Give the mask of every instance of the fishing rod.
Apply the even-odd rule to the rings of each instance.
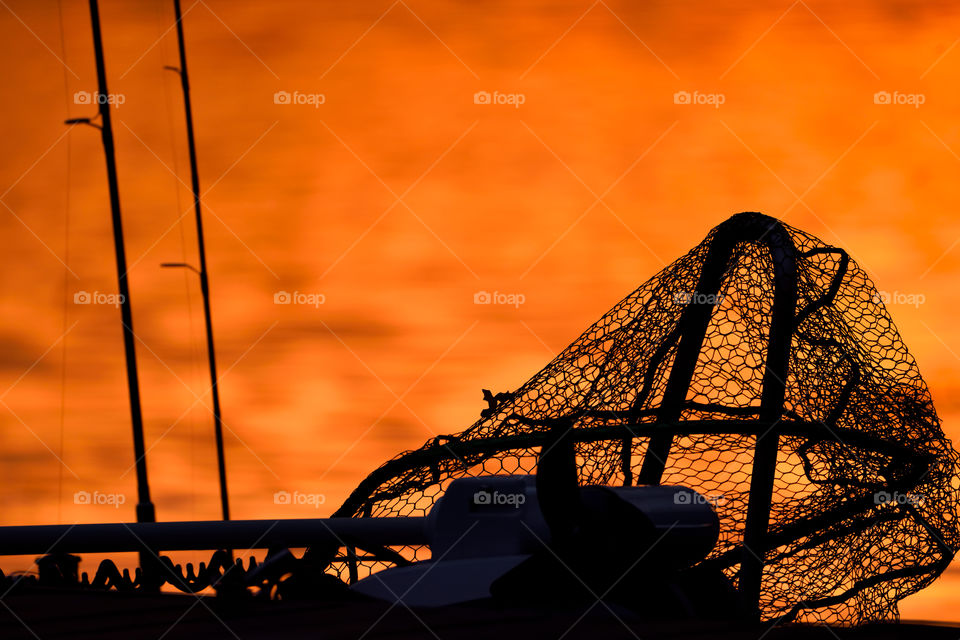
[[[202,215],[201,198],[188,75],[182,14],[179,0],[174,0],[174,7],[179,50],[179,67],[166,67],[180,76],[184,106],[191,173],[191,188],[193,196],[197,234],[199,261],[199,270],[185,263],[165,263],[160,266],[171,267],[188,267],[199,275],[203,302],[207,350],[212,396],[215,436],[217,453],[222,519],[230,521],[230,515],[223,436],[223,427],[215,353],[209,285],[205,249]]]
[[[114,142],[110,110],[112,101],[108,92],[98,4],[98,0],[89,0],[98,84],[98,92],[94,99],[98,104],[100,124],[94,124],[90,118],[81,118],[66,120],[67,125],[86,124],[100,129],[106,164],[109,190],[120,303],[128,390],[133,436],[138,498],[136,517],[138,523],[156,522],[155,509],[150,496],[144,440],[142,413],[135,343],[122,222]]]

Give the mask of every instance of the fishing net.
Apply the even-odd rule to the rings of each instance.
[[[627,296],[514,393],[485,394],[488,405],[477,422],[459,434],[439,437],[384,464],[361,483],[336,514],[342,516],[425,516],[452,479],[483,474],[536,473],[537,451],[559,421],[569,424],[575,441],[580,484],[667,484],[691,487],[712,503],[721,521],[720,540],[705,561],[719,567],[733,584],[749,595],[751,579],[763,619],[856,623],[897,617],[897,601],[927,586],[942,572],[958,547],[958,456],[942,431],[928,389],[869,277],[844,251],[759,213],[739,213],[712,230],[703,242]],[[423,560],[426,549],[405,550]]]

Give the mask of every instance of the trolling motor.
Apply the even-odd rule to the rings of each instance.
[[[719,533],[719,520],[707,498],[688,488],[677,486],[578,486],[573,443],[569,427],[559,426],[541,449],[537,475],[485,476],[454,480],[426,518],[426,534],[433,559],[376,573],[351,586],[355,592],[413,607],[434,607],[490,598],[512,604],[592,604],[606,598],[649,616],[726,617],[739,610],[734,591],[722,573],[694,567],[715,547]]]
[[[720,522],[706,498],[688,488],[675,486],[623,487],[590,486],[579,489],[579,505],[567,505],[585,516],[581,528],[566,530],[553,529],[546,519],[535,475],[464,478],[453,481],[427,517],[426,536],[434,559],[376,573],[351,586],[358,593],[415,607],[433,607],[491,598],[518,603],[541,602],[595,601],[613,592],[627,605],[636,600],[635,587],[644,583],[653,587],[640,590],[646,595],[667,590],[667,598],[689,615],[698,614],[678,580],[682,573],[704,558],[717,541]]]

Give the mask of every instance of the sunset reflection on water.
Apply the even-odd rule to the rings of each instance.
[[[960,167],[959,8],[950,3],[787,2],[767,3],[449,3],[417,0],[395,3],[185,1],[184,5],[225,421],[230,492],[234,518],[328,516],[370,469],[429,438],[463,430],[479,416],[482,389],[515,389],[623,296],[701,240],[709,229],[736,211],[760,210],[847,249],[891,298],[890,311],[926,377],[948,434],[958,437],[960,328],[954,320],[960,264],[957,172]],[[3,204],[0,399],[1,524],[132,520],[136,492],[118,312],[110,305],[74,303],[77,292],[112,294],[116,284],[103,157],[96,130],[61,123],[95,113],[75,95],[95,90],[95,75],[86,2],[63,0],[63,45],[57,3],[18,1],[0,12],[4,155],[0,171]],[[125,98],[114,118],[153,497],[161,520],[217,518],[219,512],[200,297],[194,273],[159,268],[161,262],[197,260],[178,78],[162,67],[178,63],[169,2],[101,2],[110,91]],[[950,602],[960,588],[953,572],[902,605],[905,617],[959,620]],[[77,491],[125,496],[125,505],[75,505]],[[277,490],[324,496],[301,506],[274,503]],[[479,292],[497,293],[504,304],[474,304]],[[274,302],[280,292],[299,296],[293,305]]]

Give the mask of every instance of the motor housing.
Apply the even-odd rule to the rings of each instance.
[[[427,518],[427,535],[433,559],[382,571],[357,582],[351,589],[369,596],[414,607],[440,606],[493,597],[499,592],[513,599],[516,591],[548,593],[550,585],[539,579],[558,569],[539,569],[559,562],[588,582],[621,578],[632,562],[641,570],[656,567],[661,575],[649,574],[653,582],[667,574],[687,569],[703,559],[717,542],[720,523],[708,500],[688,487],[673,486],[604,487],[590,486],[579,488],[579,501],[569,506],[578,525],[569,531],[552,529],[543,516],[538,497],[536,475],[467,477],[453,481]],[[650,559],[644,565],[634,560],[645,557]]]

